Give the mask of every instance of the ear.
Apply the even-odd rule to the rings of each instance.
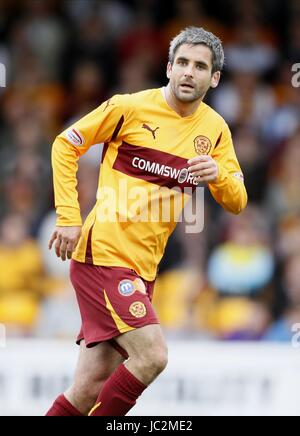
[[[212,88],[216,88],[218,86],[220,79],[221,75],[220,71],[218,71],[214,73],[211,78],[211,86]]]
[[[166,73],[168,79],[170,79],[172,71],[172,64],[169,62],[168,61]]]

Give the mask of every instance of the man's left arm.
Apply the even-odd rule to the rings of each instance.
[[[188,161],[190,166],[189,170],[198,182],[206,182],[213,197],[225,210],[234,214],[238,214],[247,206],[247,193],[245,188],[243,175],[234,150],[231,134],[227,125],[225,125],[218,143],[213,151],[211,156],[205,155],[199,156]]]

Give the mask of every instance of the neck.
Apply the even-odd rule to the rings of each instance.
[[[198,108],[202,101],[202,99],[197,99],[196,101],[188,102],[183,102],[177,99],[173,92],[169,83],[165,88],[165,97],[168,104],[174,111],[182,117],[186,117],[192,115]]]

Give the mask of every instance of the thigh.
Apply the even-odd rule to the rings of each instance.
[[[123,334],[114,339],[122,347],[127,351],[130,357],[139,356],[143,353],[146,354],[155,352],[155,350],[167,350],[166,342],[161,328],[159,324],[155,324],[151,325],[148,325]]]

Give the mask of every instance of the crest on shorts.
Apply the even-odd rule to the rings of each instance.
[[[136,318],[140,318],[144,317],[147,313],[146,307],[145,304],[139,301],[132,303],[129,308],[129,312]]]
[[[130,280],[126,279],[127,280],[123,280],[119,283],[118,288],[119,293],[124,296],[129,296],[133,295],[135,291],[135,287],[134,283]]]
[[[211,151],[212,145],[210,139],[207,137],[202,135],[198,135],[194,140],[194,145],[196,153],[200,155],[207,155]]]

